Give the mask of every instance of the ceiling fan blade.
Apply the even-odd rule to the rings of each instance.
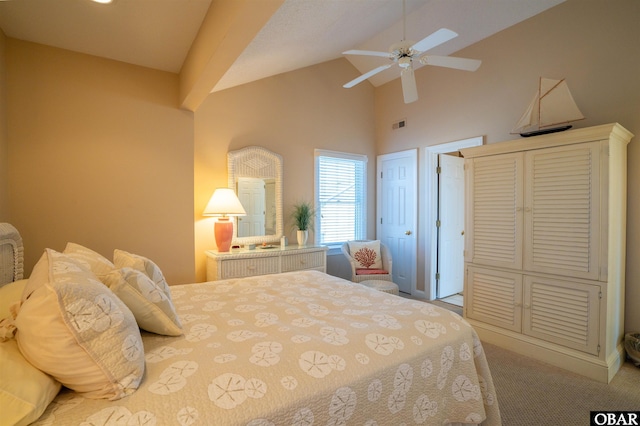
[[[344,88],[350,88],[365,80],[378,73],[387,69],[393,65],[394,64],[386,64],[388,65],[383,65],[376,68],[370,71],[343,85]]]
[[[420,60],[421,64],[430,65],[451,68],[468,71],[474,71],[478,69],[481,64],[481,60],[473,59],[461,58],[445,56],[441,56],[425,55]]]
[[[386,52],[375,51],[363,50],[350,50],[343,52],[343,54],[348,55],[359,55],[372,56],[376,56],[388,58],[391,58],[392,56],[390,53]]]
[[[419,41],[412,46],[412,49],[421,52],[425,52],[458,36],[456,32],[445,28],[441,28],[443,29],[438,30],[420,41]]]
[[[404,102],[407,104],[416,101],[418,98],[416,83],[413,68],[411,67],[407,67],[402,70],[401,75],[401,79],[403,92]]]

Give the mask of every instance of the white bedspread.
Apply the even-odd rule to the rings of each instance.
[[[95,425],[277,425],[385,425],[418,424],[438,425],[454,422],[499,425],[501,421],[493,383],[482,347],[474,330],[458,315],[430,304],[398,297],[314,271],[308,271],[187,285],[171,286],[173,300],[185,329],[185,336],[169,337],[143,333],[146,356],[146,372],[141,386],[134,394],[117,401],[89,400],[69,391],[62,391],[36,424]]]

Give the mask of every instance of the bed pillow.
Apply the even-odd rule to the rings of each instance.
[[[47,249],[34,268],[27,286],[33,290],[22,304],[15,320],[17,331],[15,336],[21,353],[35,367],[49,374],[67,387],[89,398],[119,399],[135,391],[139,385],[144,372],[144,357],[142,339],[133,314],[122,301],[81,264],[66,255]]]
[[[83,264],[95,274],[99,278],[115,269],[114,264],[108,259],[96,252],[79,244],[68,242],[63,253],[66,255]]]
[[[356,262],[356,268],[365,269],[383,269],[381,254],[380,243],[379,239],[374,241],[360,242],[353,241],[348,243],[349,245],[349,251],[351,256]]]
[[[62,385],[51,377],[33,366],[24,358],[19,349],[15,339],[10,339],[0,344],[0,396],[0,423],[10,425],[27,425],[38,419],[58,393]]]
[[[123,250],[116,249],[114,252],[114,263],[117,268],[129,267],[143,273],[153,280],[163,291],[170,299],[171,296],[170,289],[159,267],[151,260],[145,257],[127,252]]]
[[[129,267],[125,267],[111,271],[108,275],[101,277],[102,282],[106,285],[127,305],[134,315],[139,327],[147,331],[162,335],[177,336],[183,334],[182,327],[171,299],[165,293],[153,280],[143,273]]]
[[[25,287],[28,280],[24,279],[3,285],[0,289],[0,319],[5,318],[10,316],[10,306],[16,302],[19,302]]]

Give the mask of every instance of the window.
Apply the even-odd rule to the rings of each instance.
[[[364,239],[366,235],[366,172],[367,156],[324,150],[315,150],[315,183],[316,187],[315,204],[318,211],[316,226],[316,236],[320,244],[331,245],[338,245],[350,240]]]

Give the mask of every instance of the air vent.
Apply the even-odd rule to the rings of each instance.
[[[398,129],[403,128],[406,126],[406,119],[403,119],[399,121],[392,124],[392,129],[394,130]]]

